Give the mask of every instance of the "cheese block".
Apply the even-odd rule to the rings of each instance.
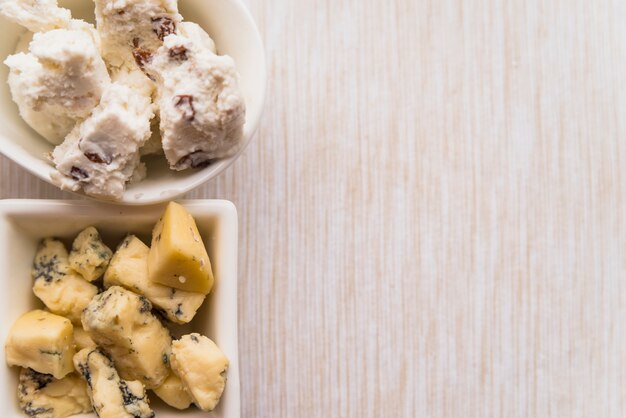
[[[189,407],[193,401],[190,396],[186,391],[182,382],[179,377],[172,373],[168,377],[163,383],[162,385],[157,388],[153,389],[154,393],[167,404],[177,409],[182,410],[189,408]]]
[[[169,332],[151,312],[152,307],[150,302],[144,297],[118,286],[114,286],[93,298],[83,313],[82,318],[83,327],[98,346],[112,358],[121,377],[127,380],[139,380],[149,388],[159,387],[169,374],[169,358],[171,350],[171,337]]]
[[[74,341],[75,351],[79,351],[85,348],[96,348],[96,344],[91,338],[87,332],[80,326],[76,325],[73,330],[74,332]]]
[[[148,279],[148,261],[149,247],[134,235],[129,235],[121,243],[113,256],[104,277],[104,284],[105,288],[117,285],[145,296],[149,301],[171,321],[180,324],[187,323],[192,320],[205,298],[203,293],[183,291],[153,282]]]
[[[107,267],[112,255],[112,250],[103,243],[97,230],[93,227],[88,227],[79,233],[73,242],[72,249],[69,255],[69,263],[71,268],[82,275],[84,279],[91,282],[97,279],[103,274]]]
[[[75,353],[73,341],[73,325],[68,319],[40,310],[34,310],[23,315],[13,324],[6,341],[5,348],[6,360],[9,366],[19,366],[31,368],[40,373],[50,374],[59,379],[73,371],[72,358]]]
[[[224,390],[226,379],[225,375],[229,364],[228,360],[215,343],[208,338],[196,333],[192,333],[172,342],[171,366],[173,371],[181,380],[186,390],[191,396],[196,406],[204,411],[212,411],[218,403]]]
[[[210,292],[214,281],[209,258],[205,247],[194,220],[184,207],[177,203],[170,202],[161,218],[153,229],[152,242],[148,262],[148,274],[151,281],[182,290],[206,294]]]
[[[80,317],[83,310],[94,296],[98,293],[97,287],[87,282],[79,275],[73,272],[69,265],[68,253],[63,244],[58,240],[47,238],[42,241],[36,254],[33,267],[32,274],[34,279],[33,292],[46,306],[51,312],[68,318],[75,323],[80,323]]]
[[[94,410],[99,418],[152,418],[156,415],[150,408],[148,399],[145,392],[145,388],[139,381],[126,381],[121,379],[112,361],[97,349],[83,349],[74,356],[74,364],[76,369],[87,383],[88,391]]]
[[[39,418],[61,418],[82,413],[92,412],[92,406],[87,391],[86,383],[75,373],[71,373],[59,380],[48,374],[43,374],[28,368],[22,368],[19,378],[18,392],[18,400],[20,407],[28,417]]]

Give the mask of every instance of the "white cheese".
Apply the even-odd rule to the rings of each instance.
[[[55,148],[52,159],[57,169],[51,176],[53,183],[65,190],[77,191],[81,189],[90,196],[112,200],[121,199],[126,186],[140,162],[139,149],[150,138],[150,120],[153,115],[153,108],[149,97],[140,90],[123,82],[113,82],[104,93],[100,103],[86,120],[76,126],[61,145]]]
[[[191,397],[186,391],[182,382],[179,377],[172,373],[168,377],[160,387],[152,389],[154,393],[167,404],[177,409],[182,410],[189,408],[189,407],[193,401]]]
[[[87,391],[86,383],[75,373],[71,373],[59,380],[55,379],[52,375],[40,373],[28,368],[22,368],[19,378],[18,393],[18,402],[25,414],[34,418],[61,418],[82,413],[92,412],[92,406]]]
[[[97,287],[87,282],[79,275],[73,272],[69,266],[68,254],[63,244],[57,240],[47,238],[42,241],[36,253],[32,275],[34,280],[33,289],[34,294],[41,300],[51,312],[68,318],[75,323],[80,323],[80,318],[83,310],[98,292]]]
[[[171,350],[171,338],[169,332],[151,312],[151,303],[144,297],[118,286],[114,286],[94,297],[83,313],[82,318],[83,327],[100,348],[110,355],[123,379],[131,380],[139,380],[149,388],[158,387],[169,374],[169,358]]]
[[[164,152],[171,168],[175,170],[204,167],[210,164],[213,160],[234,155],[243,145],[243,127],[245,119],[245,102],[238,86],[238,76],[234,62],[229,56],[218,56],[211,50],[212,46],[196,34],[194,38],[178,34],[166,36],[163,44],[146,62],[144,69],[155,80],[157,87],[157,101],[160,111],[160,127]],[[187,33],[196,33],[199,28],[189,29]]]
[[[148,261],[149,247],[135,236],[130,235],[125,238],[116,251],[104,276],[104,287],[108,288],[115,285],[121,286],[144,296],[171,321],[179,324],[186,323],[192,320],[205,298],[203,293],[184,291],[152,282],[148,278]]]
[[[72,358],[75,353],[73,341],[73,328],[71,323],[68,319],[40,310],[35,310],[25,314],[18,319],[11,328],[5,344],[6,361],[9,366],[18,366],[31,368],[41,373],[52,375],[59,380],[73,371]]]
[[[76,369],[87,382],[88,390],[95,412],[99,418],[151,418],[155,416],[154,412],[150,409],[144,386],[139,381],[127,381],[120,379],[112,361],[97,349],[83,349],[74,356],[74,364]]]
[[[165,35],[175,32],[178,24],[181,20],[176,0],[127,0],[123,1],[95,0],[95,10],[97,25],[102,41],[103,57],[114,71],[123,67],[137,68],[136,62],[142,63],[143,57],[147,57],[160,46]]]
[[[23,26],[32,32],[40,32],[65,27],[69,24],[71,17],[70,10],[58,7],[57,0],[4,0],[0,5],[0,14],[11,21]]]
[[[6,58],[5,63],[10,69],[8,80],[13,99],[18,106],[22,118],[37,132],[53,144],[59,144],[78,121],[88,116],[100,100],[110,81],[104,62],[99,53],[97,34],[91,25],[80,21],[72,21],[68,28],[33,34],[33,38],[29,45],[29,52],[20,52]]]
[[[191,396],[196,406],[205,411],[212,411],[218,403],[224,390],[226,379],[225,375],[228,367],[228,360],[215,343],[208,338],[196,333],[192,333],[172,342],[171,364],[172,370],[181,380],[186,390]]]
[[[71,268],[81,274],[84,279],[91,282],[99,278],[104,272],[108,265],[112,255],[112,251],[103,243],[97,230],[93,227],[88,227],[79,233],[73,242],[72,249],[69,255],[69,263]]]

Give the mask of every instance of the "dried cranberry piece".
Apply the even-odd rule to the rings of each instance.
[[[166,36],[176,33],[176,27],[175,23],[171,18],[164,16],[161,17],[151,18],[153,31],[162,42]]]
[[[86,152],[84,154],[86,158],[95,163],[105,164],[109,165],[112,161],[112,157],[106,155],[102,156],[96,153],[92,153]]]
[[[185,46],[180,45],[178,46],[173,47],[169,50],[169,54],[170,58],[180,61],[185,61],[189,58],[187,56],[187,50]]]
[[[147,63],[151,62],[152,58],[152,54],[147,50],[140,48],[135,48],[133,51],[133,56],[138,66],[143,70],[145,66]]]
[[[71,176],[73,180],[78,181],[86,180],[89,176],[87,172],[84,170],[78,167],[74,166],[72,166],[70,173]]]
[[[215,159],[207,159],[203,151],[199,150],[191,153],[181,158],[176,164],[177,167],[185,166],[189,164],[191,168],[204,168],[210,165],[218,160]]]
[[[180,108],[183,118],[189,121],[193,121],[195,117],[195,110],[193,106],[193,96],[189,95],[178,95],[174,97],[174,103],[175,107]]]

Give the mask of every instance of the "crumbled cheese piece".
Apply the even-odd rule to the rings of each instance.
[[[97,229],[93,227],[88,227],[79,233],[73,242],[72,249],[69,255],[69,262],[71,268],[81,274],[84,279],[91,282],[97,279],[103,274],[107,267],[112,256],[112,250],[103,243]]]
[[[18,401],[21,408],[30,418],[61,418],[82,413],[92,412],[92,407],[85,382],[75,373],[71,373],[59,380],[55,379],[52,375],[39,373],[29,368],[22,368],[19,378],[18,393]]]

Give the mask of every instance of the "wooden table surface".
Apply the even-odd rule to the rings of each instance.
[[[299,418],[316,417],[478,417],[626,417],[626,189],[626,2],[619,0],[472,0],[247,0],[266,43],[270,77],[266,111],[257,135],[239,162],[213,182],[194,191],[189,198],[228,198],[237,204],[240,220],[239,327],[243,417]],[[3,158],[0,162],[0,197],[69,198]]]

